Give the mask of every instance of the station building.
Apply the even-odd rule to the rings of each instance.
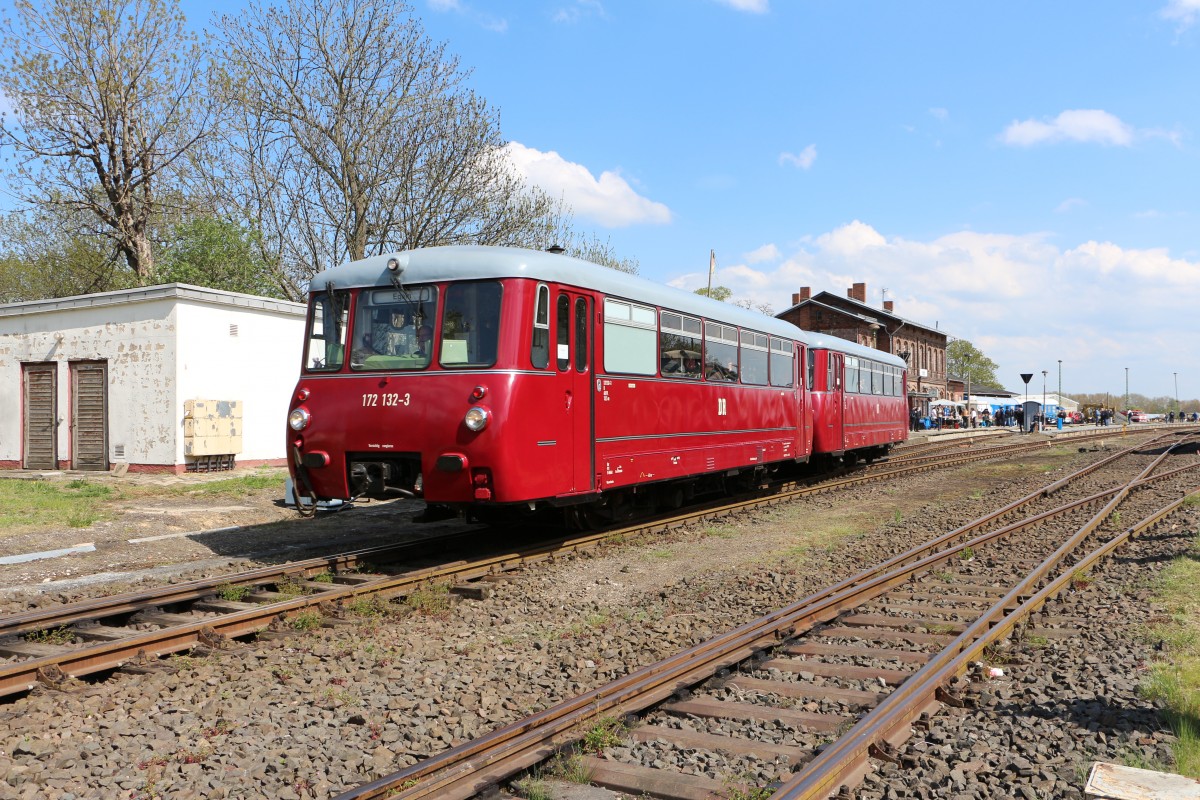
[[[305,312],[303,304],[182,284],[171,284],[87,295],[0,305],[0,410],[0,467],[9,469],[168,472],[286,463],[286,417],[301,358]]]
[[[895,313],[893,301],[885,300],[881,309],[866,304],[867,288],[865,283],[854,283],[847,291],[845,297],[825,291],[813,295],[810,287],[802,287],[800,292],[792,295],[792,306],[777,316],[803,329],[834,336],[899,356],[908,363],[908,397],[910,404],[925,410],[929,401],[950,398],[949,378],[946,368],[946,350],[948,335],[939,329],[901,317]]]

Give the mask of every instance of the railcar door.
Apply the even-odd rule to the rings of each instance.
[[[593,491],[592,382],[592,301],[590,296],[560,288],[555,301],[555,353],[556,387],[561,398],[562,420],[559,441],[562,446],[556,448],[559,463],[555,466],[564,477],[569,477],[570,493]]]
[[[844,426],[845,422],[845,402],[843,380],[843,354],[827,351],[827,373],[826,377],[827,397],[826,409],[831,436],[829,441],[838,454],[846,449],[846,443]]]

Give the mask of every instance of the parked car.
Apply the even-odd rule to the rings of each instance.
[[[1129,416],[1130,422],[1148,422],[1148,414],[1141,411],[1130,411]]]

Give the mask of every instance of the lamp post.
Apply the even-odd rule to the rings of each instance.
[[[1043,378],[1043,400],[1040,414],[1042,423],[1040,429],[1045,430],[1045,423],[1046,391],[1046,378],[1048,374],[1048,370],[1042,370]]]
[[[1125,366],[1125,398],[1123,412],[1127,414],[1129,409],[1129,368]]]
[[[1058,404],[1061,408],[1062,402],[1062,360],[1058,358]]]
[[[1176,418],[1181,420],[1181,414],[1179,401],[1177,372],[1173,372],[1174,379],[1175,397],[1176,404],[1175,408],[1176,414]]]

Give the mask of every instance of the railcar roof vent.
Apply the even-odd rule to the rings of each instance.
[[[561,246],[556,244],[551,246],[546,249],[546,251],[555,254],[563,254],[566,250]]]

